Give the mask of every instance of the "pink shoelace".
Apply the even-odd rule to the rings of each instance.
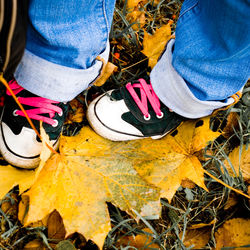
[[[142,78],[138,80],[140,82],[134,84],[128,83],[126,86],[127,89],[136,103],[139,108],[144,116],[145,121],[146,120],[150,120],[151,117],[148,111],[147,99],[148,99],[156,115],[159,119],[163,117],[163,113],[160,108],[160,101],[153,89],[151,83],[149,84],[143,79]],[[139,88],[140,90],[141,100],[138,96],[134,89],[135,88]]]
[[[63,113],[62,109],[59,107],[52,104],[58,104],[59,102],[44,98],[40,97],[18,97],[18,99],[21,104],[31,106],[37,108],[26,110],[27,113],[30,118],[36,120],[40,120],[55,127],[58,125],[58,121],[54,119],[51,119],[56,115],[54,114],[58,113],[60,117]],[[24,89],[14,80],[9,81],[9,86],[12,90],[15,95],[16,95]],[[12,114],[18,116],[23,116],[25,117],[24,113],[20,110],[15,110]],[[41,114],[46,114],[44,113],[49,114],[49,117],[42,116]],[[11,94],[7,89],[7,95],[11,96]]]

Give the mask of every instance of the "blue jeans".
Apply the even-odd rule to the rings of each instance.
[[[153,88],[163,103],[181,115],[191,118],[197,118],[211,114],[213,110],[230,104],[234,101],[230,96],[242,89],[250,74],[250,21],[248,17],[250,10],[250,0],[186,0],[183,4],[176,30],[176,39],[169,42],[164,53],[152,71],[150,76]],[[69,101],[86,88],[96,79],[103,63],[96,59],[98,55],[107,61],[109,52],[108,34],[111,26],[115,0],[77,0],[73,1],[53,0],[31,0],[29,11],[30,25],[28,29],[26,51],[14,75],[21,86],[38,95],[59,101]]]

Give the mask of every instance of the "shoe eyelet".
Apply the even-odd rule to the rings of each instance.
[[[52,127],[57,127],[58,125],[58,120],[54,120],[54,124],[52,124]]]
[[[151,117],[149,113],[148,116],[144,116],[146,115],[142,116],[144,117],[144,120],[148,121],[149,119],[150,121]]]
[[[156,115],[157,118],[160,119],[164,117],[164,113],[162,111],[160,115]]]
[[[19,111],[17,109],[13,111],[13,116],[17,116],[19,115],[15,112]]]

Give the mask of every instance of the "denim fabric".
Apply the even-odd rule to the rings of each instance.
[[[176,30],[176,36],[175,47],[173,55],[173,65],[176,70],[186,81],[189,88],[196,97],[201,100],[223,100],[237,92],[246,82],[250,76],[250,20],[249,16],[250,10],[250,0],[198,0],[196,1],[188,1],[184,2]]]
[[[29,26],[27,34],[27,43],[26,48],[33,54],[53,63],[73,68],[82,69],[86,69],[92,66],[95,59],[106,47],[108,37],[113,15],[114,1],[106,0],[76,0],[72,1],[58,0],[31,0],[29,8],[29,16],[31,23]]]
[[[250,21],[249,17],[250,9],[250,0],[186,0],[183,4],[175,33],[176,37],[174,46],[173,55],[168,49],[163,55],[159,62],[152,71],[151,76],[152,85],[162,102],[181,115],[191,118],[195,118],[211,114],[213,109],[225,106],[233,101],[229,97],[241,89],[244,85],[250,76]]]
[[[150,77],[153,88],[155,92],[161,101],[168,107],[180,115],[189,118],[198,118],[209,115],[216,109],[224,107],[229,105],[234,102],[234,98],[227,98],[226,100],[218,101],[203,101],[194,96],[190,89],[182,77],[178,73],[175,69],[172,64],[172,51],[174,44],[174,39],[171,39],[168,44],[165,52],[152,71]]]
[[[108,37],[112,21],[115,0],[76,0],[72,1],[56,0],[30,0],[29,13],[30,23],[28,29],[26,50],[22,59],[15,73],[15,76],[19,84],[26,89],[35,94],[58,101],[69,101],[85,89],[96,79],[100,72],[102,65],[100,61],[96,60],[96,56],[100,56],[107,62],[109,54],[109,46]]]
[[[171,44],[151,73],[151,81],[154,89],[162,102],[181,115],[192,118],[208,115],[216,108],[223,107],[233,102],[230,96],[242,88],[249,76],[250,68],[249,60],[250,42],[250,21],[248,17],[250,3],[249,0],[186,0],[183,4],[176,31],[176,37],[174,51],[172,56],[172,41]],[[114,8],[115,0],[76,0],[72,1],[54,0],[31,0],[29,12],[30,24],[27,36],[27,45],[25,54],[15,73],[15,77],[21,86],[38,95],[59,101],[69,101],[86,88],[95,80],[99,73],[102,65],[100,61],[96,60],[96,56],[100,55],[107,61],[109,52],[108,37]]]

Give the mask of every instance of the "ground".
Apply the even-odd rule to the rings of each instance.
[[[209,191],[208,192],[189,181],[183,182],[170,203],[167,199],[161,198],[162,211],[160,219],[146,218],[141,217],[139,222],[134,221],[129,215],[110,203],[108,205],[112,228],[105,240],[104,249],[186,249],[192,245],[197,249],[213,249],[229,242],[227,246],[237,246],[227,238],[238,238],[233,234],[225,233],[223,226],[228,223],[229,227],[237,228],[235,221],[241,225],[249,226],[249,199],[235,192],[205,174],[205,184]],[[148,75],[151,69],[148,65],[148,58],[142,53],[144,33],[154,34],[157,29],[172,21],[172,34],[174,30],[182,2],[177,0],[153,1],[129,1],[125,1],[131,8],[127,8],[123,1],[117,1],[110,37],[111,48],[110,61],[118,67],[116,71],[102,87],[93,87],[84,92],[72,102],[68,121],[64,127],[63,135],[72,136],[77,134],[83,126],[87,125],[84,113],[89,101],[98,95],[110,89],[122,86],[128,82]],[[247,149],[244,145],[249,144],[249,94],[250,90],[248,83],[243,93],[243,97],[238,104],[225,111],[220,112],[210,119],[210,126],[213,131],[223,131],[222,135],[204,149],[196,153],[204,168],[229,186],[247,193],[249,182],[241,173],[234,177],[226,169],[226,162],[231,162],[229,155],[237,146],[243,152],[240,156],[248,157],[243,154]],[[92,241],[86,241],[82,235],[75,233],[64,240],[65,234],[59,215],[55,213],[50,218],[52,222],[46,227],[40,224],[23,227],[21,223],[17,218],[18,204],[21,199],[17,185],[0,201],[1,206],[0,213],[0,249],[98,249]],[[238,234],[248,230],[239,227]],[[242,239],[238,246],[245,245]],[[6,165],[5,161],[1,160],[1,165]],[[222,241],[218,235],[224,235]],[[56,218],[57,223],[53,223],[53,218]]]

